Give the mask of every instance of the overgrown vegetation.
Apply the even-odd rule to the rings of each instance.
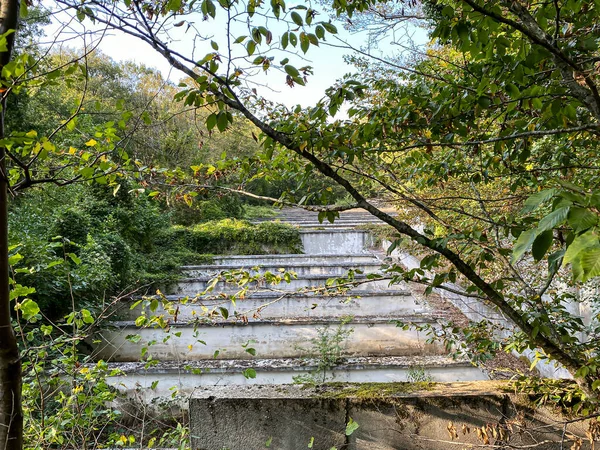
[[[559,386],[550,398],[581,399],[598,409],[600,386],[598,295],[580,296],[600,274],[600,203],[597,159],[600,124],[598,2],[580,1],[529,2],[502,0],[453,0],[386,2],[363,0],[332,2],[329,12],[275,2],[121,2],[58,0],[55,8],[77,20],[128,33],[158,49],[173,68],[187,75],[178,88],[165,81],[156,71],[133,65],[120,66],[98,53],[56,52],[36,44],[36,29],[30,27],[27,47],[12,53],[19,12],[26,16],[29,3],[7,0],[0,12],[1,119],[0,124],[0,276],[0,386],[0,447],[21,450],[20,364],[34,353],[51,363],[56,355],[70,360],[71,397],[63,404],[65,385],[56,390],[67,430],[75,430],[69,420],[79,396],[78,360],[66,348],[80,342],[74,325],[97,323],[87,305],[102,305],[111,294],[173,273],[177,266],[214,250],[215,241],[227,251],[266,251],[282,244],[296,246],[292,230],[262,227],[232,220],[200,225],[203,220],[244,217],[238,201],[226,195],[217,200],[208,195],[227,184],[280,195],[297,203],[321,205],[322,214],[333,220],[340,209],[358,206],[378,217],[428,252],[418,269],[407,271],[397,266],[398,279],[412,279],[433,289],[448,282],[464,287],[466,295],[492,306],[513,323],[499,335],[485,318],[451,333],[472,341],[481,356],[503,350],[532,353],[534,361],[558,361],[577,381],[576,396]],[[272,70],[290,87],[305,85],[313,71],[302,55],[338,33],[328,13],[338,16],[344,26],[369,32],[372,43],[387,39],[386,32],[410,24],[424,27],[432,43],[406,58],[350,59],[359,71],[329,89],[324,99],[308,109],[276,107],[259,96],[253,74]],[[170,47],[173,41],[161,39],[185,24],[195,52],[187,57]],[[37,382],[41,411],[27,417],[45,424],[45,376],[26,362],[27,380]],[[226,21],[227,36],[208,38],[192,27],[199,17]],[[193,204],[196,197],[199,210],[179,210],[173,220],[193,228],[172,227],[162,208],[174,199]],[[368,199],[382,192],[405,210],[405,217],[393,217]],[[95,429],[91,402],[78,417],[82,441]],[[39,332],[56,339],[57,347],[28,345],[40,323]],[[65,187],[40,196],[33,188],[44,183]],[[59,330],[41,321],[68,312]],[[230,39],[238,20],[251,30]],[[346,194],[351,195],[354,205],[330,206]],[[16,325],[26,357],[20,355],[12,325]],[[8,194],[16,198],[7,223]],[[588,322],[581,319],[584,307],[593,311]],[[8,261],[8,228],[14,245]],[[343,107],[348,116],[335,118]]]
[[[338,325],[333,328],[329,325],[326,325],[316,328],[317,336],[309,340],[311,347],[301,349],[306,353],[306,357],[317,365],[310,373],[300,375],[293,377],[294,382],[309,385],[315,385],[324,383],[331,379],[335,379],[335,368],[342,360],[344,350],[348,339],[355,329],[347,325],[352,322],[353,317],[346,317],[340,321]]]
[[[363,383],[327,383],[319,387],[320,393],[318,394],[324,398],[344,398],[351,397],[368,400],[374,400],[396,395],[435,389],[436,383],[428,381],[416,381],[418,382]]]
[[[179,226],[175,226],[159,234],[155,243],[162,248],[186,248],[192,251],[203,254],[242,254],[301,253],[301,242],[297,228],[286,224],[274,222],[265,222],[257,224],[252,224],[248,221],[232,219],[225,219],[221,221],[211,221],[186,228]]]
[[[113,195],[113,190],[102,186],[73,185],[62,189],[54,188],[31,192],[19,198],[11,205],[10,222],[14,280],[20,285],[35,289],[30,295],[38,304],[46,317],[56,319],[71,310],[71,299],[80,307],[96,310],[113,295],[135,291],[138,295],[152,290],[154,286],[177,278],[181,265],[208,263],[212,260],[211,255],[228,254],[297,253],[301,251],[301,243],[297,229],[281,223],[262,223],[255,225],[243,220],[229,219],[206,221],[190,227],[170,224],[174,217],[178,217],[179,209],[167,208],[126,185]],[[214,217],[217,209],[220,217],[228,217],[230,211],[215,200],[205,216],[201,216],[203,201],[195,211],[201,217]]]

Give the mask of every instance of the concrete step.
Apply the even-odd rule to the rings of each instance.
[[[246,323],[229,321],[208,323],[190,322],[173,322],[167,331],[153,328],[139,328],[132,321],[115,322],[113,328],[100,331],[95,338],[98,342],[93,353],[95,359],[117,362],[146,360],[149,355],[160,361],[180,361],[218,359],[251,359],[252,355],[246,350],[252,347],[259,358],[298,358],[306,355],[312,341],[327,329],[327,335],[330,340],[340,321],[336,318],[321,317],[278,320],[263,320]],[[339,344],[345,356],[391,356],[436,355],[445,353],[445,349],[437,344],[429,344],[424,333],[413,330],[404,330],[391,322],[391,318],[355,317],[349,322],[340,326],[350,334]],[[421,314],[417,316],[402,316],[402,320],[435,326],[437,318]],[[142,356],[142,348],[148,349]],[[131,338],[138,342],[131,342]]]
[[[318,254],[336,254],[340,255],[347,254],[354,254],[367,252],[372,243],[372,239],[369,233],[364,230],[348,230],[340,229],[322,230],[300,229],[300,236],[305,254],[313,255]]]
[[[169,308],[176,308],[178,320],[187,321],[206,317],[207,313],[220,307],[227,308],[231,317],[246,317],[248,321],[255,321],[261,319],[282,319],[333,317],[340,319],[353,315],[364,317],[395,317],[432,312],[426,303],[417,301],[409,291],[403,290],[396,291],[368,292],[362,292],[359,297],[353,296],[288,295],[283,297],[277,293],[263,293],[238,299],[234,303],[228,298],[208,298],[191,299],[182,301],[176,296],[166,297],[172,302]],[[153,313],[149,309],[151,298],[147,298],[134,309],[125,308],[121,315],[124,320],[134,320],[144,312],[149,316],[154,315],[168,317],[169,313],[164,311],[161,303]]]
[[[308,289],[316,289],[327,285],[328,280],[338,278],[334,275],[322,274],[307,274],[290,280],[289,282],[283,281],[277,284],[255,283],[256,282],[248,283],[249,288],[252,289],[283,291],[287,292]],[[201,277],[185,278],[178,281],[176,285],[165,287],[165,293],[170,295],[189,296],[193,297],[198,295],[205,291],[211,284],[212,277],[206,276]],[[389,285],[389,280],[387,279],[368,281],[367,275],[363,274],[357,274],[353,277],[355,281],[364,283],[352,288],[352,292],[362,292],[368,290],[373,290],[377,291],[395,289]],[[236,284],[219,281],[213,287],[212,294],[220,293],[231,294],[236,292],[240,289]],[[402,287],[395,287],[401,289]]]
[[[338,225],[342,225],[348,227],[353,227],[362,225],[379,224],[384,224],[381,220],[374,217],[369,218],[359,218],[337,219],[332,223],[326,220],[320,223],[316,218],[287,219],[283,220],[281,218],[271,219],[260,219],[252,220],[252,223],[278,222],[300,227],[310,226],[319,227],[330,227]]]
[[[339,382],[396,382],[419,381],[451,382],[484,380],[489,378],[484,372],[465,360],[457,360],[444,356],[412,356],[408,357],[354,357],[341,359],[334,368],[323,372],[318,372],[318,360],[307,358],[297,358],[163,362],[147,368],[145,363],[109,363],[109,369],[121,372],[109,378],[110,383],[127,392],[137,391],[149,401],[157,397],[170,397],[176,388],[180,395],[189,396],[197,387],[220,385],[272,384],[278,385],[294,383],[294,377],[314,373],[315,379]],[[256,378],[246,378],[243,373],[245,369],[255,369]]]
[[[337,263],[344,264],[351,264],[370,263],[378,261],[377,257],[374,254],[361,252],[353,254],[345,254],[341,255],[336,253],[312,255],[304,254],[290,254],[252,255],[215,256],[213,259],[214,264],[232,267],[267,265],[280,265],[285,267],[297,264],[310,264],[314,265],[325,264],[333,264]]]
[[[369,262],[351,263],[345,262],[339,262],[315,264],[310,262],[299,262],[292,264],[263,264],[252,266],[239,266],[233,269],[231,266],[222,264],[208,265],[182,266],[182,272],[184,277],[189,278],[208,276],[213,277],[224,271],[228,271],[238,269],[242,269],[254,274],[263,274],[266,272],[277,273],[284,270],[295,272],[298,276],[311,275],[322,275],[339,276],[347,274],[349,270],[360,271],[367,273],[375,272],[379,270],[382,263],[376,260]]]

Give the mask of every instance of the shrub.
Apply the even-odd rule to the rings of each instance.
[[[190,206],[182,202],[178,202],[171,207],[171,220],[173,224],[178,225],[189,226],[208,221],[221,220],[228,218],[234,218],[239,219],[244,216],[244,210],[243,203],[237,195],[229,194],[218,198],[196,201]]]
[[[197,225],[191,228],[176,227],[166,230],[157,237],[156,246],[164,248],[176,248],[187,249],[202,254],[250,254],[273,253],[299,253],[301,249],[301,240],[297,229],[289,225],[280,223],[268,223],[252,224],[244,220],[226,219],[219,221],[212,221]]]

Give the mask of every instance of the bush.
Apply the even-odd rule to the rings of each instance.
[[[207,222],[191,228],[174,227],[162,233],[157,238],[157,246],[165,248],[184,248],[202,254],[251,254],[274,253],[299,253],[301,249],[301,240],[297,229],[287,224],[267,222],[258,224],[252,224],[244,220],[226,219],[224,220]]]
[[[60,236],[74,242],[82,244],[86,242],[88,233],[90,228],[90,219],[89,215],[82,211],[74,208],[69,208],[59,211],[51,228],[52,229],[51,233],[55,236]]]
[[[180,202],[176,203],[172,208],[171,213],[171,220],[173,224],[178,225],[189,226],[208,221],[225,219],[230,218],[241,219],[244,215],[243,203],[237,195],[229,194],[218,198],[212,199],[195,201],[190,207],[186,203]]]

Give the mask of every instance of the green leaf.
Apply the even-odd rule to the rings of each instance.
[[[254,53],[256,48],[256,44],[255,41],[251,40],[249,42],[248,40],[247,47],[246,45],[248,55],[250,56]]]
[[[303,26],[303,20],[300,14],[294,11],[291,14],[291,18],[294,23],[299,26]]]
[[[28,295],[36,292],[36,289],[32,287],[23,286],[19,284],[17,284],[11,288],[9,296],[10,300],[13,300],[17,298],[22,298],[28,296]]]
[[[27,18],[28,16],[28,6],[26,1],[21,1],[20,4],[20,17],[23,18]]]
[[[308,37],[305,33],[301,33],[300,36],[300,46],[302,51],[306,54],[308,50],[310,45],[310,41]]]
[[[8,259],[8,263],[10,266],[14,265],[24,258],[21,254],[17,253],[13,255],[10,255]]]
[[[227,115],[227,113],[223,111],[220,111],[217,117],[217,127],[221,133],[222,132],[225,131],[229,123]]]
[[[288,45],[289,41],[289,33],[287,32],[283,34],[281,38],[281,44],[283,49],[286,49]]]
[[[569,212],[570,206],[565,206],[560,208],[559,208],[549,214],[542,219],[538,226],[539,233],[546,230],[553,229],[557,226],[565,222],[567,218]]]
[[[513,253],[511,258],[511,262],[514,263],[519,260],[524,253],[530,248],[537,236],[539,230],[533,229],[522,232],[517,240],[513,249]]]
[[[565,253],[563,260],[563,265],[571,263],[579,256],[580,252],[585,249],[589,249],[600,246],[600,242],[596,233],[592,230],[576,237],[568,246]]]
[[[223,307],[219,307],[219,310],[221,314],[224,319],[228,319],[229,315],[229,310]]]
[[[536,261],[541,260],[551,246],[553,241],[553,230],[546,230],[537,236],[533,242],[532,247],[532,255]]]
[[[79,265],[83,262],[82,261],[78,256],[73,253],[68,253],[67,255],[75,264]]]
[[[206,123],[207,130],[211,130],[216,126],[217,122],[217,115],[214,113],[213,113],[207,118]]]
[[[483,108],[486,109],[490,107],[492,102],[492,101],[489,97],[485,96],[481,96],[478,100],[478,105]]]
[[[581,267],[583,270],[583,276],[582,281],[586,281],[596,276],[600,275],[600,247],[589,250],[583,250],[581,257]]]
[[[21,312],[24,319],[29,321],[37,315],[40,311],[38,304],[34,301],[30,299],[26,299],[21,303],[20,303],[18,308]]]
[[[345,435],[348,436],[352,435],[359,427],[358,423],[356,422],[350,417],[348,422],[346,426]]]
[[[328,22],[322,22],[321,24],[328,32],[332,34],[336,34],[337,32],[337,28],[332,24]]]
[[[598,216],[587,209],[578,207],[571,207],[569,211],[568,218],[568,222],[575,232],[578,233],[586,230],[594,226],[598,223]]]
[[[550,275],[552,275],[557,272],[557,270],[561,267],[563,256],[564,258],[565,250],[560,250],[553,253],[548,256],[548,270]]]
[[[531,212],[535,210],[540,204],[545,202],[552,198],[556,194],[557,190],[555,189],[546,189],[548,190],[543,190],[531,196],[525,201],[524,206],[521,212],[522,214],[526,214]]]
[[[285,65],[284,68],[285,72],[289,75],[293,77],[298,77],[299,75],[299,71],[293,66],[289,65]]]
[[[514,85],[514,84],[510,83],[506,85],[506,90],[510,97],[514,99],[519,97],[520,93],[519,89]]]
[[[247,368],[242,372],[243,374],[246,379],[255,379],[257,375],[256,370],[252,368]]]
[[[316,36],[320,39],[324,39],[325,35],[325,30],[323,26],[322,25],[318,25],[315,29],[315,32]]]

